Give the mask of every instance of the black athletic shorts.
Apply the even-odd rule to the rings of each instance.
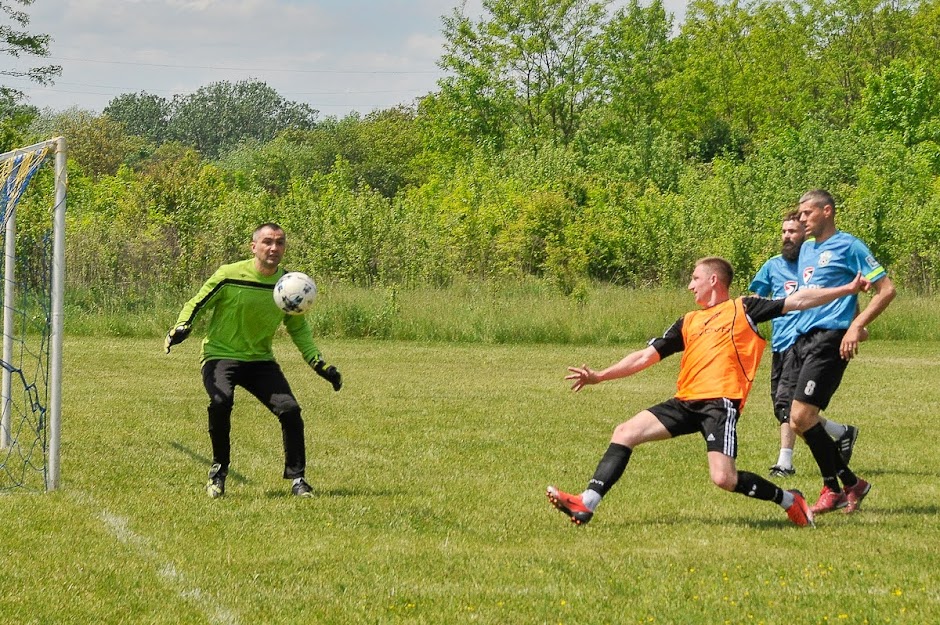
[[[740,401],[726,398],[699,400],[681,400],[673,398],[648,409],[666,428],[673,437],[699,432],[705,440],[708,451],[716,451],[735,459],[737,454],[737,445],[736,426],[740,411]]]
[[[825,330],[819,329],[800,336],[795,344],[788,351],[791,355],[785,359],[782,373],[778,384],[775,405],[782,402],[788,405],[794,399],[817,407],[821,410],[826,409],[840,384],[848,363],[840,354],[841,342],[846,330]]]

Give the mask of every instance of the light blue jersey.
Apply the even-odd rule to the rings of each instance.
[[[798,261],[789,261],[781,255],[776,255],[765,262],[759,270],[749,286],[749,290],[761,296],[776,299],[784,298],[798,290]],[[772,327],[771,346],[772,352],[782,352],[789,348],[797,339],[797,321],[800,311],[794,310],[781,317],[772,320]]]
[[[822,243],[817,243],[815,238],[807,239],[801,247],[798,263],[799,288],[819,288],[840,286],[851,282],[859,272],[871,282],[876,282],[887,275],[884,269],[864,243],[848,233],[839,231]],[[857,295],[843,297],[823,306],[805,310],[797,319],[797,333],[803,334],[815,329],[847,329],[856,315],[857,307]]]

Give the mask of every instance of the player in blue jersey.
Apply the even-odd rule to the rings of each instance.
[[[780,425],[780,449],[777,462],[770,468],[769,477],[788,477],[796,474],[793,462],[793,450],[796,436],[789,424],[789,401],[778,397],[777,391],[784,364],[797,337],[796,326],[798,311],[791,312],[772,321],[771,348],[772,352],[770,393],[774,408],[774,414]],[[781,230],[781,254],[772,257],[761,266],[748,289],[761,296],[776,299],[784,298],[798,289],[798,258],[800,249],[805,239],[805,228],[799,220],[799,214],[794,211],[784,217]],[[849,462],[858,432],[858,428],[819,417],[826,431],[834,438],[845,461]]]
[[[857,296],[846,296],[799,316],[796,327],[799,337],[793,347],[793,356],[786,365],[777,393],[792,399],[790,411],[790,426],[808,445],[821,472],[823,487],[819,498],[813,508],[814,515],[841,509],[849,513],[856,511],[871,487],[869,483],[855,475],[841,457],[835,443],[820,423],[819,412],[826,408],[840,383],[848,363],[857,353],[863,331],[885,310],[896,295],[894,284],[866,245],[855,237],[837,229],[835,201],[826,190],[817,189],[805,193],[800,199],[798,213],[809,237],[801,247],[798,263],[799,289],[820,288],[843,283],[846,276],[860,272],[870,283],[874,294],[866,307],[859,312]]]

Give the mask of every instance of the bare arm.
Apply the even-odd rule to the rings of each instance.
[[[801,289],[785,298],[783,312],[785,313],[795,310],[803,310],[824,305],[841,297],[852,295],[869,288],[871,284],[858,273],[852,282],[838,287],[811,289]]]
[[[572,390],[578,391],[585,386],[630,376],[660,361],[660,356],[655,348],[649,346],[625,356],[622,360],[601,371],[595,371],[584,365],[580,367],[568,367],[570,374],[566,376],[565,380],[573,380]]]
[[[866,308],[856,316],[843,338],[840,348],[840,354],[843,359],[850,360],[858,353],[858,344],[866,339],[868,334],[866,327],[883,312],[896,296],[896,289],[889,277],[885,277],[871,285],[875,292]]]

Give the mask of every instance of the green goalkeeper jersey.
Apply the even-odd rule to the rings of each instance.
[[[286,315],[274,302],[273,289],[277,281],[286,271],[279,267],[276,273],[266,277],[255,269],[254,258],[242,261],[221,266],[203,285],[194,297],[185,304],[178,317],[177,324],[192,324],[198,315],[206,311],[211,311],[207,334],[202,344],[202,360],[230,359],[242,361],[261,361],[274,360],[272,343],[274,335],[282,322],[293,341],[307,362],[320,357],[307,321],[303,315]]]

